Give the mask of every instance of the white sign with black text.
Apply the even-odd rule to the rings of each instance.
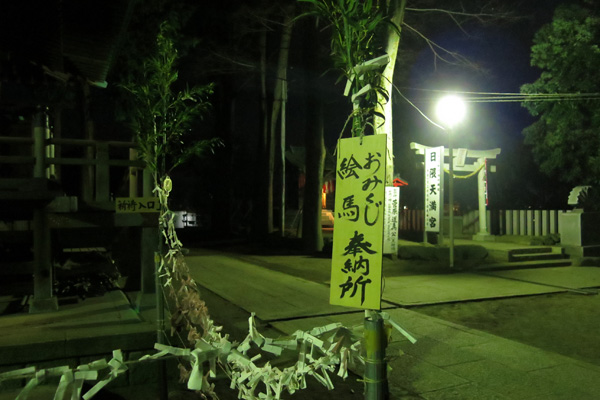
[[[443,176],[444,146],[425,149],[425,231],[430,232],[440,232],[441,221],[443,214]]]
[[[400,196],[400,187],[391,187],[387,186],[385,193],[385,205],[384,212],[385,216],[384,223],[383,254],[397,254],[398,250],[398,240],[399,218]]]

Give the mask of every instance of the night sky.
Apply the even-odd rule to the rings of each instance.
[[[470,23],[464,24],[465,34],[448,19],[443,23],[424,26],[426,35],[438,44],[467,58],[476,65],[476,69],[435,62],[426,43],[404,28],[395,84],[425,114],[433,116],[433,107],[440,91],[449,90],[480,92],[517,93],[521,85],[535,80],[540,72],[528,66],[533,34],[544,24],[551,21],[553,10],[559,1],[524,1],[513,0],[502,2],[520,19],[484,25]],[[216,70],[199,77],[203,71],[220,65],[203,65],[218,49],[219,42],[227,46],[242,28],[233,22],[239,6],[260,3],[256,1],[225,0],[211,4],[193,4],[197,9],[184,31],[191,32],[200,39],[198,54],[190,63],[180,65],[182,82],[189,76],[191,84],[208,80],[216,82],[212,115],[207,118],[208,129],[220,135],[229,128],[233,133],[225,141],[237,162],[228,180],[240,179],[239,167],[252,162],[252,151],[256,148],[259,118],[258,75],[256,70],[220,71]],[[532,159],[530,150],[523,145],[522,129],[534,121],[519,103],[470,103],[466,122],[457,130],[454,142],[456,147],[479,149],[501,148],[502,152],[497,160],[498,172],[490,176],[490,208],[566,207],[566,199],[571,187],[541,174]],[[402,191],[403,203],[411,208],[422,208],[422,171],[417,165],[420,160],[409,150],[409,143],[413,141],[432,146],[445,145],[448,139],[443,132],[428,122],[399,96],[394,93],[394,136],[395,172],[411,184]],[[300,26],[293,31],[290,53],[287,145],[303,147],[307,126],[306,115],[305,88],[302,53],[303,32]],[[325,144],[332,153],[350,110],[349,100],[342,96],[345,82],[334,83],[339,74],[325,71],[320,94],[325,98]],[[476,205],[475,179],[457,186],[456,198],[465,209]],[[206,163],[198,163],[198,167],[183,170],[181,176],[190,181],[204,175],[219,175],[207,171]],[[273,32],[269,37],[271,65],[275,65],[280,32]],[[257,56],[256,35],[246,34],[242,40],[249,55]],[[407,12],[405,19],[407,23],[420,27],[416,21],[430,18]],[[109,75],[109,89],[99,97],[110,98],[115,83]],[[235,99],[235,118],[227,114],[233,105],[227,102]],[[327,47],[327,32],[321,33],[322,47]],[[113,128],[98,129],[98,138]],[[154,39],[148,35],[147,42],[140,45],[151,46]],[[443,8],[443,1],[429,2]],[[119,72],[119,56],[113,70]],[[96,121],[100,125],[107,119],[103,116]],[[486,2],[473,0],[465,3],[477,4]],[[150,2],[142,7],[149,8]]]
[[[408,79],[401,91],[424,113],[433,118],[435,102],[443,93],[437,91],[504,93],[518,93],[522,84],[535,81],[540,71],[530,66],[530,50],[534,34],[542,25],[551,21],[553,10],[558,1],[544,2],[544,8],[536,8],[537,2],[519,4],[514,13],[524,18],[515,21],[485,26],[477,25],[465,26],[466,32],[451,26],[439,32],[435,32],[430,38],[444,48],[461,54],[475,64],[475,68],[453,65],[440,61],[434,62],[434,55],[425,45],[411,66]],[[490,208],[565,208],[570,187],[540,173],[532,158],[530,149],[523,145],[522,129],[535,121],[519,103],[490,103],[470,102],[465,120],[454,134],[454,147],[465,147],[481,150],[499,147],[503,150],[496,160],[497,172],[489,175]],[[409,207],[418,207],[422,198],[422,170],[415,168],[416,158],[407,147],[413,141],[430,146],[447,145],[448,139],[446,133],[429,122],[403,100],[396,95],[395,134],[396,172],[409,181],[410,188],[403,189],[404,201]],[[475,179],[457,180],[456,198],[464,210],[476,207],[476,187]]]
[[[486,24],[467,23],[463,26],[464,32],[447,19],[438,18],[442,23],[423,27],[425,34],[440,45],[469,59],[477,68],[470,68],[463,65],[450,65],[440,61],[435,62],[431,51],[425,43],[405,27],[395,75],[396,86],[424,113],[433,117],[433,107],[441,91],[452,90],[472,92],[517,93],[523,84],[533,82],[540,72],[530,66],[530,50],[534,33],[543,25],[551,21],[553,10],[560,1],[512,1],[503,2],[518,18]],[[466,147],[479,150],[500,147],[502,152],[496,161],[497,173],[489,175],[490,208],[567,208],[566,200],[571,187],[542,174],[532,158],[530,149],[523,145],[522,129],[535,121],[519,103],[470,103],[467,118],[455,135],[455,147]],[[420,161],[409,148],[410,141],[432,146],[447,145],[447,135],[427,121],[411,106],[394,93],[394,138],[395,172],[409,182],[409,186],[402,189],[402,204],[410,208],[422,208],[422,169],[417,165]],[[294,28],[290,53],[288,119],[286,141],[290,146],[303,146],[306,123],[304,68],[305,62],[301,49],[304,34],[301,28]],[[349,100],[342,96],[345,81],[336,82],[337,72],[323,70],[321,93],[325,100],[325,144],[331,154],[350,111]],[[236,84],[237,136],[246,136],[252,123],[256,123],[257,103],[256,93],[249,91],[254,79],[249,74],[247,79],[238,80]],[[467,181],[458,180],[455,197],[464,211],[476,207],[476,182],[474,178]],[[404,20],[412,25],[429,17],[407,12]],[[278,43],[280,37],[276,34],[268,39],[272,45]],[[324,47],[329,39],[325,29],[321,36]],[[271,63],[276,61],[276,52],[272,52]],[[443,8],[443,2],[435,2],[436,6]],[[210,13],[206,12],[207,23],[211,20]]]

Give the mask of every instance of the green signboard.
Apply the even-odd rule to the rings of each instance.
[[[382,264],[386,158],[386,135],[374,135],[360,138],[343,139],[338,142],[337,155],[336,182],[335,219],[331,277],[330,300],[331,304],[357,308],[379,310],[381,302]]]

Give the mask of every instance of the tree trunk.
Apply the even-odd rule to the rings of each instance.
[[[91,114],[91,96],[89,83],[85,82],[82,82],[83,97],[82,108],[83,106],[84,129],[84,138],[87,140],[95,140],[94,127],[94,123]],[[82,174],[81,197],[84,202],[92,202],[94,199],[94,175],[95,171],[93,165],[86,165],[81,167]],[[90,146],[86,146],[84,149],[84,158],[87,160],[93,160],[95,157],[94,147]]]
[[[384,119],[376,115],[374,120],[376,129],[376,134],[387,134],[386,185],[392,185],[394,161],[393,158],[393,142],[392,138],[393,134],[392,115],[393,75],[398,52],[398,48],[400,40],[400,34],[396,29],[390,28],[386,48],[386,52],[389,58],[389,61],[382,74],[380,86],[385,89],[389,97],[388,101],[380,94],[378,94],[378,106],[376,111],[385,116]],[[388,2],[391,15],[391,20],[397,27],[399,31],[402,26],[406,4],[407,0],[392,0]]]
[[[307,111],[308,127],[306,135],[306,148],[305,163],[306,179],[304,193],[302,236],[304,249],[308,252],[318,252],[322,250],[323,246],[323,238],[321,222],[322,198],[323,175],[324,171],[325,157],[323,110],[322,100],[320,96],[313,94],[315,92],[309,94],[307,102]]]
[[[302,223],[302,238],[304,250],[311,253],[321,251],[323,247],[323,238],[321,222],[322,192],[325,154],[324,137],[324,118],[322,86],[319,76],[322,69],[322,63],[314,43],[318,43],[317,30],[308,23],[303,36],[303,47],[304,71],[306,94],[306,120],[305,153],[305,171],[306,177],[304,189]]]
[[[286,116],[287,94],[287,75],[282,82],[282,92],[281,115],[280,156],[281,154],[281,190],[280,223],[280,231],[281,237],[285,237],[285,224],[286,202],[286,126]]]
[[[261,237],[267,233],[267,198],[265,194],[267,190],[268,151],[268,143],[269,121],[267,101],[267,87],[266,83],[267,69],[267,31],[265,27],[260,33],[259,40],[260,64],[260,126],[256,163],[257,166],[254,181],[252,199],[253,236],[257,238]]]
[[[219,164],[219,180],[223,183],[219,185],[215,185],[214,191],[215,201],[213,204],[213,208],[217,215],[223,216],[218,223],[213,225],[214,231],[224,237],[230,234],[232,231],[233,222],[231,218],[233,209],[232,205],[235,201],[233,197],[232,175],[233,167],[233,148],[229,147],[224,151],[220,152],[215,155],[216,159]],[[220,98],[214,111],[223,128],[221,131],[221,137],[225,143],[233,143],[235,124],[235,101],[236,95],[234,85],[231,80],[227,79],[220,83],[224,89],[222,98]]]
[[[292,8],[290,8],[286,14],[283,26],[277,69],[277,73],[274,93],[274,97],[271,115],[270,126],[269,158],[268,175],[267,203],[268,207],[267,226],[268,233],[273,232],[274,179],[275,165],[275,153],[277,134],[277,123],[281,111],[282,99],[282,88],[283,82],[286,78],[286,75],[293,22]]]

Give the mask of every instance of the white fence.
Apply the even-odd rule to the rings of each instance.
[[[563,210],[501,210],[500,213],[499,223],[500,233],[508,235],[519,235],[540,236],[557,233],[559,232],[559,214],[566,212]]]
[[[541,236],[559,232],[559,214],[566,212],[563,210],[487,210],[487,224],[488,228],[492,234],[501,235]],[[424,223],[424,215],[423,210],[402,210],[400,222],[400,230],[413,231],[423,231]],[[479,214],[478,210],[473,210],[461,216],[454,217],[462,220],[462,234],[475,234],[479,232]]]

